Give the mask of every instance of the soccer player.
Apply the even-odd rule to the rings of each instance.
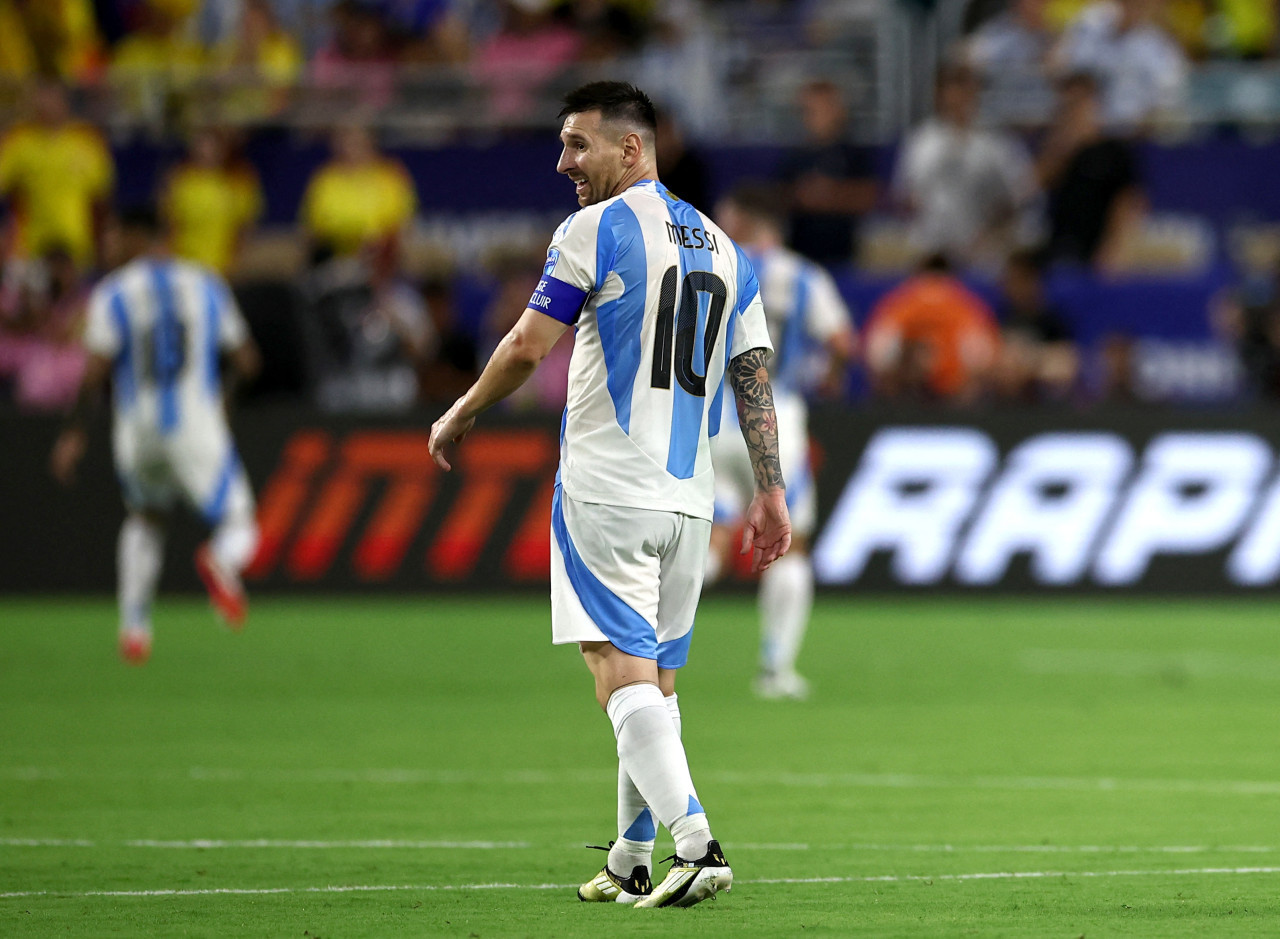
[[[787,501],[793,526],[791,551],[761,575],[759,590],[761,630],[760,670],[755,689],[761,697],[803,699],[808,695],[808,685],[794,667],[813,606],[813,574],[808,542],[816,519],[816,498],[809,458],[806,394],[833,396],[841,393],[847,367],[856,349],[851,317],[830,275],[820,266],[783,246],[784,205],[768,186],[743,184],[723,199],[716,212],[721,227],[743,248],[757,273],[774,354],[768,365],[774,384],[774,407],[778,416],[780,461],[787,487]],[[738,434],[720,433],[711,445],[716,484],[715,517],[706,581],[715,583],[730,558],[732,536],[753,493],[753,472],[748,452]]]
[[[228,352],[232,383],[252,377],[259,369],[259,355],[225,281],[206,268],[169,258],[163,248],[156,213],[149,208],[126,212],[121,225],[121,246],[130,260],[99,283],[91,295],[84,339],[89,357],[76,407],[53,449],[50,468],[61,483],[70,484],[87,444],[85,423],[109,375],[113,386],[115,466],[128,512],[119,535],[117,561],[121,656],[130,664],[142,665],[149,659],[152,641],[150,611],[161,569],[166,518],[177,498],[185,500],[213,529],[212,537],[198,548],[194,561],[216,611],[230,628],[240,629],[247,615],[247,601],[238,575],[252,558],[257,539],[253,497],[225,418],[219,353]]]
[[[552,239],[541,281],[517,324],[502,340],[477,382],[431,427],[432,457],[448,470],[444,447],[468,434],[478,414],[520,387],[570,324],[576,328],[553,514],[551,591],[553,642],[578,644],[616,737],[619,762],[618,833],[602,871],[577,891],[581,900],[687,907],[732,886],[732,873],[695,792],[681,738],[675,676],[687,657],[709,541],[714,499],[709,439],[719,431],[725,372],[738,402],[739,419],[755,471],[755,494],[745,516],[743,551],[753,550],[753,565],[764,570],[788,551],[790,531],[766,358],[771,348],[755,275],[745,255],[712,221],[665,189],[656,175],[654,106],[643,92],[623,82],[595,82],[566,95],[558,170],[573,182],[581,210],[567,218]],[[656,889],[649,882],[657,820],[668,828],[676,844],[674,864]]]

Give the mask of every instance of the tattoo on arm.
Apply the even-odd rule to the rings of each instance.
[[[773,396],[766,361],[768,352],[757,347],[734,358],[729,365],[729,381],[735,396],[740,426],[749,452],[757,490],[785,488],[780,465],[776,417],[773,405]]]

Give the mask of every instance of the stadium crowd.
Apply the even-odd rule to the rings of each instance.
[[[8,128],[0,146],[0,192],[5,204],[0,316],[0,396],[27,410],[59,410],[73,398],[84,365],[78,339],[88,288],[113,263],[119,170],[107,133],[125,126],[183,141],[184,154],[158,167],[127,166],[131,177],[149,172],[149,196],[161,208],[173,251],[230,277],[256,329],[255,299],[282,297],[256,284],[274,270],[298,305],[306,391],[327,408],[400,408],[452,398],[470,379],[530,293],[542,260],[538,243],[491,244],[478,270],[416,236],[435,211],[406,167],[379,143],[389,115],[475,107],[495,133],[518,134],[571,69],[625,67],[673,105],[660,132],[661,176],[670,188],[710,212],[728,184],[712,174],[697,110],[682,106],[692,63],[717,20],[732,19],[748,47],[787,45],[820,53],[848,42],[847,22],[897,2],[615,0],[0,0],[0,117]],[[839,395],[966,403],[996,400],[1074,402],[1137,397],[1138,335],[1118,324],[1087,343],[1077,339],[1050,286],[1056,271],[1083,271],[1103,282],[1161,267],[1137,145],[1181,107],[1196,62],[1272,57],[1277,39],[1276,5],[1242,0],[970,0],[962,33],[936,69],[931,111],[889,146],[870,148],[850,117],[848,85],[821,71],[778,77],[798,117],[794,141],[769,173],[794,248],[837,271],[873,271],[893,282],[854,312],[861,331],[858,359]],[[1237,376],[1231,395],[1280,396],[1280,254],[1254,239],[1238,258],[1237,281],[1204,312],[1219,348],[1201,366]],[[290,231],[265,233],[261,222],[273,177],[247,157],[254,136],[318,113],[325,117],[329,158],[307,180]],[[521,402],[528,407],[560,408],[567,346]],[[730,84],[741,77],[730,66],[710,78]],[[262,337],[268,359],[289,345]]]

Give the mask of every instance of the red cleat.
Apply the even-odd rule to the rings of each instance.
[[[119,652],[124,662],[130,665],[139,666],[146,664],[150,657],[152,638],[148,631],[134,628],[122,631],[119,636]]]
[[[229,628],[236,632],[243,628],[247,615],[248,601],[238,575],[227,570],[216,561],[207,541],[197,549],[194,558],[195,567],[207,591],[214,609]]]

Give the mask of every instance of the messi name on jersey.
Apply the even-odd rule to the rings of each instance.
[[[668,237],[672,244],[687,249],[706,249],[719,253],[719,248],[715,233],[702,228],[685,225],[676,225],[667,221],[666,226]]]

